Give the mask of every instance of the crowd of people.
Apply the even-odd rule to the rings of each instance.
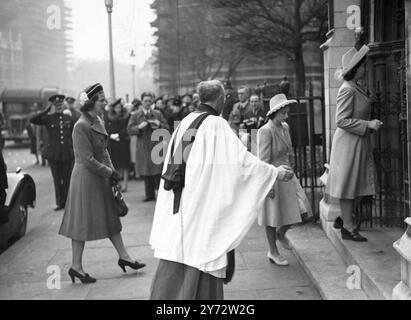
[[[145,185],[145,202],[161,199],[161,176],[166,166],[166,152],[173,133],[184,124],[185,119],[190,119],[202,113],[211,114],[221,119],[232,136],[223,149],[231,148],[240,142],[244,152],[251,151],[249,162],[267,163],[270,168],[278,167],[280,171],[270,172],[272,178],[281,175],[282,183],[273,183],[266,199],[262,204],[264,208],[257,222],[265,228],[270,249],[267,256],[270,261],[279,265],[289,265],[276,246],[276,240],[280,241],[284,249],[291,249],[284,235],[291,225],[301,221],[301,214],[310,212],[309,204],[297,179],[290,169],[289,156],[292,149],[289,128],[285,123],[288,117],[289,106],[297,103],[280,93],[271,99],[268,112],[264,108],[261,97],[242,85],[235,92],[229,82],[204,82],[199,85],[200,92],[188,93],[181,96],[156,96],[151,92],[144,92],[130,103],[117,99],[108,105],[102,86],[98,84],[88,87],[77,99],[59,94],[49,98],[50,105],[40,112],[34,110],[28,126],[32,140],[31,151],[37,156],[37,135],[40,126],[48,137],[42,144],[42,155],[49,163],[54,182],[56,201],[56,210],[65,210],[59,233],[72,239],[73,261],[69,274],[74,283],[76,277],[84,283],[93,282],[97,280],[83,271],[82,256],[85,242],[109,237],[119,255],[118,265],[125,271],[125,265],[137,270],[146,266],[130,257],[121,237],[122,226],[117,211],[112,189],[113,185],[119,185],[122,192],[127,192],[129,178],[143,180]],[[157,129],[170,133],[159,142],[152,138]],[[153,158],[153,151],[160,143],[164,148],[160,155],[160,161]],[[169,268],[167,264],[160,267],[155,281],[162,282],[161,270]],[[255,186],[262,183],[255,180],[261,173],[253,172]],[[165,291],[161,294],[153,290],[153,297],[164,297]],[[214,184],[208,179],[206,189]],[[218,276],[225,279],[225,271]],[[232,250],[229,260],[234,259]],[[249,225],[246,218],[244,228]]]
[[[151,92],[144,92],[139,98],[135,98],[131,103],[127,102],[120,98],[105,106],[102,116],[109,137],[108,150],[112,159],[114,167],[118,170],[122,178],[121,187],[121,192],[127,192],[129,180],[143,180],[145,184],[146,196],[144,201],[155,201],[155,191],[158,187],[161,172],[162,164],[154,164],[149,157],[157,142],[151,140],[152,131],[159,128],[167,129],[171,135],[181,121],[189,114],[197,110],[200,104],[199,94],[195,92],[172,96],[166,94],[158,96]],[[49,98],[49,108],[42,113],[38,109],[38,104],[32,106],[32,120],[27,123],[27,131],[31,140],[30,149],[36,160],[36,164],[49,164],[55,177],[60,170],[54,170],[56,161],[51,154],[56,148],[70,146],[70,134],[76,121],[80,118],[79,102],[75,98],[60,95]],[[230,126],[240,138],[250,151],[256,154],[256,130],[262,127],[266,121],[266,110],[263,105],[261,97],[257,94],[252,94],[250,88],[241,85],[236,91],[228,80],[224,83],[225,93],[225,102],[221,116],[229,122]],[[59,176],[55,178],[57,210],[63,209],[68,186],[67,178],[61,180]],[[65,119],[71,115],[72,124],[61,127],[63,131],[68,130],[66,136],[60,138],[65,144],[59,144],[59,118],[51,115],[60,112]],[[54,119],[51,124],[41,120],[46,115]],[[72,163],[74,158],[69,154],[63,162]],[[47,132],[52,128],[58,131],[52,133]],[[61,158],[56,163],[63,163]],[[60,179],[62,187],[58,187]],[[60,200],[60,192],[64,195]]]
[[[31,124],[46,127],[49,137],[44,154],[50,165],[56,191],[57,210],[65,209],[59,233],[71,239],[73,259],[69,274],[73,282],[77,278],[84,283],[96,282],[94,278],[83,271],[82,257],[85,241],[109,238],[119,255],[118,264],[124,272],[126,266],[136,270],[143,268],[145,264],[131,258],[122,240],[120,214],[112,188],[122,183],[121,191],[126,192],[130,172],[145,181],[145,201],[156,201],[150,244],[154,250],[154,256],[160,260],[151,288],[151,299],[221,299],[223,295],[222,285],[231,281],[235,264],[234,251],[255,221],[265,230],[269,249],[266,257],[277,266],[289,265],[277,246],[277,240],[286,251],[291,249],[285,234],[290,227],[301,222],[303,215],[312,215],[309,201],[291,167],[290,158],[293,147],[287,119],[291,108],[297,104],[297,100],[290,100],[282,93],[274,95],[269,102],[269,108],[265,109],[259,95],[251,92],[250,88],[241,85],[235,92],[229,83],[212,80],[201,82],[197,88],[197,92],[173,97],[167,95],[156,97],[152,92],[145,92],[131,103],[124,103],[120,98],[108,105],[102,85],[98,84],[88,87],[79,96],[80,112],[68,106],[75,99],[57,95],[50,97],[51,106],[31,117]],[[365,45],[359,52],[353,49],[343,56],[343,83],[337,98],[337,127],[330,161],[331,169],[325,192],[341,200],[342,217],[337,219],[334,226],[340,229],[343,240],[366,241],[356,230],[351,218],[355,199],[376,192],[375,172],[368,146],[369,134],[383,126],[380,120],[369,120],[369,101],[353,80],[361,79],[365,73],[364,62],[368,49]],[[349,162],[336,155],[336,148],[343,148],[352,158]],[[154,138],[158,132],[169,133],[158,140]],[[159,157],[152,156],[160,145]],[[362,175],[358,174],[361,169],[367,168]],[[357,173],[353,177],[352,164]],[[352,140],[356,142],[354,151]]]

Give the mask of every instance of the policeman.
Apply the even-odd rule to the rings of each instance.
[[[66,97],[65,102],[66,100],[67,106],[67,111],[68,109],[71,113],[72,117],[73,117],[75,122],[79,119],[81,115],[80,110],[79,112],[75,106],[75,103],[76,99],[72,97]]]
[[[49,162],[54,182],[56,201],[56,206],[55,211],[64,209],[70,182],[71,173],[73,165],[74,159],[72,140],[72,133],[75,120],[68,111],[64,109],[63,105],[65,97],[64,95],[54,95],[49,98],[50,106],[43,111],[31,118],[30,122],[36,125],[41,125],[46,127],[49,138],[49,140],[45,148],[44,155]],[[50,112],[54,105],[55,112]]]

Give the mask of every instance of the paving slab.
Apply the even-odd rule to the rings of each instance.
[[[318,292],[314,287],[310,286],[298,286],[294,287],[286,288],[273,289],[261,290],[257,290],[261,300],[320,300],[321,298]]]
[[[322,230],[319,224],[308,224],[298,228],[294,228],[288,232],[286,236],[290,242],[297,257],[304,269],[310,277],[323,299],[330,300],[367,300],[369,298],[363,290],[351,290],[347,285],[349,274],[347,274],[347,267],[335,249]]]
[[[129,206],[129,214],[122,219],[123,229],[122,236],[131,256],[147,264],[144,269],[137,271],[128,268],[125,274],[117,265],[118,258],[117,253],[108,239],[86,242],[83,260],[84,270],[97,278],[97,282],[92,284],[80,284],[78,280],[74,285],[67,274],[71,264],[71,240],[58,235],[63,212],[54,212],[54,191],[50,190],[51,180],[50,168],[35,166],[26,169],[35,178],[38,189],[39,200],[36,208],[30,211],[27,235],[0,255],[0,299],[80,299],[116,299],[135,300],[148,299],[152,280],[158,264],[148,243],[152,224],[155,202],[144,203],[144,183],[131,180],[125,199]],[[224,287],[225,299],[253,300],[264,299],[320,299],[318,292],[292,252],[280,249],[291,265],[286,268],[270,264],[266,256],[268,246],[264,230],[255,223],[236,251],[236,271],[233,281]],[[50,265],[57,266],[61,269],[61,289],[49,290],[46,285],[49,275],[47,269]]]
[[[376,300],[391,300],[393,288],[400,282],[401,277],[399,257],[392,244],[401,237],[404,231],[399,228],[363,228],[360,233],[369,240],[366,242],[357,242],[342,240],[339,230],[334,229],[332,222],[322,221],[323,227],[326,231],[328,237],[336,250],[346,265],[354,265],[359,267],[361,271],[361,277],[362,287],[369,297]]]

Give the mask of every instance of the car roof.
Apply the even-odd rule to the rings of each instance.
[[[59,93],[59,88],[44,88],[42,89],[5,89],[0,96],[0,101],[5,102],[42,102],[46,101],[51,96]]]

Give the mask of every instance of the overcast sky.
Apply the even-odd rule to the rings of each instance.
[[[155,15],[149,6],[154,0],[114,0],[113,15],[112,13],[114,53],[115,59],[129,64],[130,60],[129,56],[132,48],[137,56],[136,60],[137,66],[141,66],[151,55],[152,48],[151,44],[155,41],[152,36],[153,30],[149,23],[155,19]],[[73,30],[74,52],[76,58],[87,59],[108,59],[108,31],[107,12],[105,7],[104,0],[66,0],[69,5],[73,8]]]

